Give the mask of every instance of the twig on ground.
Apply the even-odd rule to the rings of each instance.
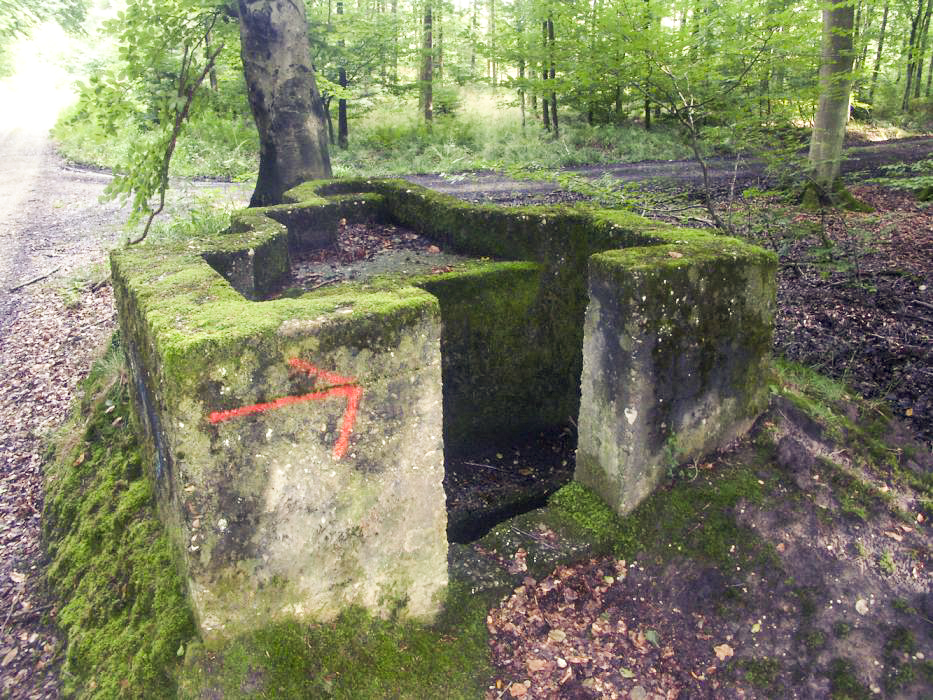
[[[61,266],[59,266],[46,273],[36,276],[24,282],[12,287],[8,288],[8,292],[14,292],[26,287],[36,282],[46,279],[61,269]]]
[[[491,465],[473,462],[468,461],[464,461],[462,464],[498,471],[506,473],[509,473],[509,470],[504,469],[497,467]]]

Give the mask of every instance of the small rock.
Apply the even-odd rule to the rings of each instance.
[[[632,688],[629,694],[630,700],[645,700],[647,697],[647,692],[643,686],[637,685]]]
[[[861,615],[866,615],[869,611],[869,607],[867,602],[863,599],[858,599],[855,605],[855,611]]]
[[[796,474],[807,473],[815,466],[815,459],[812,453],[798,440],[788,435],[782,438],[779,442],[777,448],[777,462],[784,469]]]

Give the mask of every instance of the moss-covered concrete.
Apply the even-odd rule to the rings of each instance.
[[[647,248],[619,250],[598,254],[591,258],[589,284],[590,300],[585,325],[583,373],[576,478],[592,488],[621,514],[630,511],[659,484],[670,468],[723,446],[748,429],[767,404],[767,369],[775,307],[774,256],[727,237],[704,237],[690,231],[664,231],[665,244]]]
[[[236,634],[259,621],[283,617],[330,618],[348,605],[430,619],[447,582],[441,434],[453,450],[490,435],[581,420],[581,477],[619,509],[621,447],[629,395],[636,396],[643,426],[635,456],[657,466],[657,454],[675,435],[683,457],[698,454],[743,431],[761,406],[760,371],[767,353],[773,309],[773,257],[738,241],[664,226],[627,213],[556,207],[509,209],[472,205],[396,179],[307,183],[287,193],[285,205],[237,213],[226,232],[176,245],[122,250],[112,255],[113,279],[134,387],[137,423],[148,437],[161,512],[190,591],[202,633],[208,640]],[[413,228],[450,250],[482,258],[447,274],[387,279],[320,290],[297,297],[262,301],[286,282],[292,252],[330,244],[340,221],[385,220]],[[613,349],[637,346],[650,349],[627,357]],[[644,496],[656,480],[653,476],[632,492]]]

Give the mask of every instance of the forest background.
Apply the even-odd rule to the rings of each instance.
[[[452,2],[445,0],[321,0],[307,3],[312,61],[327,111],[334,175],[380,175],[419,172],[458,172],[487,168],[532,171],[587,164],[743,153],[766,157],[776,172],[801,174],[797,153],[809,137],[819,95],[821,2],[774,0],[755,2],[692,0],[536,0]],[[202,88],[195,94],[172,161],[172,174],[250,180],[257,169],[258,138],[249,107],[240,57],[236,9],[215,0],[134,0],[83,5],[80,0],[40,3],[29,0],[0,0],[0,46],[8,47],[10,37],[51,16],[91,39],[80,58],[66,60],[79,85],[79,100],[61,117],[56,134],[67,157],[130,174],[165,140],[193,76],[208,68]],[[928,37],[933,0],[862,0],[856,1],[852,113],[859,121],[871,121],[877,137],[904,135],[899,129],[925,130],[933,123],[933,47]]]

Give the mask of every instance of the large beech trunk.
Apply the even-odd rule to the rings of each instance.
[[[262,206],[280,203],[284,192],[306,180],[330,177],[332,173],[327,145],[326,118],[311,66],[308,41],[308,29],[304,3],[286,0],[238,0],[241,41],[241,52],[250,103],[260,138],[260,163],[257,183],[249,206]]]
[[[854,57],[854,6],[844,2],[833,2],[823,9],[823,28],[822,49],[819,76],[820,93],[818,109],[813,128],[809,153],[809,162],[814,183],[825,193],[829,193],[839,172],[843,142],[848,115]]]

